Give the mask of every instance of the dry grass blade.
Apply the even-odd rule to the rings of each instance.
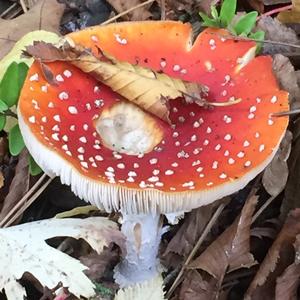
[[[33,202],[49,184],[50,183],[52,179],[48,179],[45,184],[44,181],[49,177],[45,174],[43,174],[40,178],[32,187],[22,198],[11,210],[0,223],[0,228],[3,227],[7,227],[13,223],[25,210],[29,205],[33,203]]]
[[[198,250],[207,236],[213,226],[217,220],[219,216],[223,210],[226,204],[222,203],[214,213],[209,221],[206,226],[204,230],[196,244],[184,263],[172,285],[166,295],[167,298],[170,298],[172,294],[176,288],[181,282],[184,271],[193,258],[195,254]]]

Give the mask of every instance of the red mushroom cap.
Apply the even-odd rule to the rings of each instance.
[[[255,51],[254,42],[236,41],[225,38],[227,31],[207,29],[200,34],[192,46],[191,41],[191,26],[177,22],[136,22],[94,27],[68,35],[73,41],[93,50],[97,55],[99,48],[118,59],[141,65],[177,78],[200,83],[209,87],[208,100],[213,102],[241,98],[241,102],[232,106],[220,107],[209,110],[194,104],[185,105],[181,99],[170,101],[170,118],[174,127],[140,110],[139,116],[144,116],[143,130],[156,138],[155,147],[138,155],[126,154],[119,148],[114,151],[114,145],[107,145],[107,141],[98,134],[98,123],[102,116],[107,122],[107,135],[114,131],[116,124],[108,117],[114,109],[119,112],[131,105],[107,87],[98,83],[95,79],[67,63],[56,62],[48,64],[57,79],[58,86],[49,85],[42,75],[39,65],[35,62],[30,69],[22,91],[18,107],[20,127],[27,147],[40,165],[47,173],[60,176],[63,183],[70,184],[74,192],[86,200],[110,210],[136,211],[141,212],[156,211],[164,213],[190,209],[206,204],[240,189],[264,169],[274,156],[288,123],[288,117],[272,118],[271,114],[288,110],[288,93],[280,90],[272,71],[272,61],[270,57],[262,56],[251,59]],[[134,138],[140,137],[138,131]]]

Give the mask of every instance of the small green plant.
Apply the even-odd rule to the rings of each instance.
[[[0,130],[4,130],[8,118],[15,118],[17,121],[17,115],[15,112],[15,107],[17,106],[20,93],[22,88],[29,68],[26,63],[18,63],[14,62],[9,65],[0,83]],[[25,147],[24,141],[20,131],[18,123],[12,127],[8,130],[8,134],[9,150],[11,154],[15,156],[20,154],[20,153]],[[30,155],[29,163],[29,167],[31,175],[37,175],[42,172],[42,171]]]
[[[224,0],[220,8],[220,11],[214,6],[211,7],[211,17],[201,12],[199,13],[203,21],[203,26],[221,28],[225,28],[229,30],[233,34],[238,36],[247,37],[259,41],[263,41],[265,35],[264,31],[260,31],[252,32],[255,26],[256,21],[258,14],[256,11],[250,12],[237,18],[236,14],[237,0]]]

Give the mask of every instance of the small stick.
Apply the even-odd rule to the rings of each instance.
[[[261,19],[263,17],[270,16],[277,13],[288,10],[293,8],[293,7],[292,3],[291,5],[289,5],[277,8],[269,11],[261,15],[257,18],[257,20]]]
[[[157,0],[148,0],[135,6],[131,8],[124,11],[125,12],[120,13],[117,15],[113,17],[102,23],[100,24],[102,25],[106,25],[113,22],[114,21],[123,16],[134,10],[144,6],[153,2]]]
[[[260,207],[260,208],[255,214],[252,218],[252,219],[251,223],[253,224],[260,215],[271,203],[276,197],[272,196]]]
[[[24,1],[25,0],[20,0],[20,4],[25,14],[28,10],[27,7]]]
[[[182,278],[182,276],[186,268],[205,239],[213,226],[217,220],[219,216],[223,210],[226,204],[222,203],[214,213],[211,219],[210,219],[201,235],[196,244],[184,263],[179,272],[175,280],[166,295],[166,296],[168,300],[171,296],[173,292],[180,283]]]
[[[276,113],[272,113],[271,116],[272,117],[282,117],[292,115],[299,114],[300,112],[300,108],[298,109],[296,109],[288,111],[284,111]]]
[[[29,197],[30,198],[35,192],[35,190],[39,188],[39,187],[42,183],[47,177],[46,173],[45,175],[44,173],[39,179],[31,188],[20,200],[12,209],[0,222],[0,229],[2,226],[3,228],[5,224],[8,223],[10,218],[16,213],[17,213],[17,210],[21,208],[21,206],[25,204]]]
[[[53,178],[49,178],[48,181],[47,181],[36,191],[34,193],[22,207],[12,216],[12,218],[7,221],[8,222],[4,224],[4,228],[9,226],[25,211],[38,197],[46,188],[51,182]]]

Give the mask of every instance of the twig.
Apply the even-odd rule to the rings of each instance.
[[[265,43],[270,44],[283,46],[295,48],[300,49],[300,45],[293,44],[284,42],[269,40],[263,40],[255,39],[247,37],[238,36],[228,35],[221,35],[218,33],[214,33],[217,35],[222,38],[227,39],[243,41],[252,41],[260,43]]]
[[[0,224],[0,228],[9,226],[13,221],[9,219],[14,218],[14,220],[20,215],[19,210],[22,210],[22,206],[26,205],[27,200],[30,204],[34,202],[30,199],[33,198],[34,200],[38,197],[34,196],[38,193],[38,195],[42,192],[51,181],[53,179],[47,180],[47,185],[43,184],[41,188],[40,186],[47,177],[47,175],[43,174],[39,179],[31,188],[20,200],[5,217],[1,220]],[[16,215],[18,216],[16,218],[13,217]],[[43,190],[40,189],[44,188],[43,189]],[[28,207],[27,205],[26,208]]]
[[[18,118],[17,114],[12,111],[13,110],[8,109],[2,112],[0,112],[0,115],[13,117],[14,118],[18,119]]]
[[[166,4],[165,0],[160,0],[161,12],[161,20],[166,20]]]
[[[123,16],[134,10],[144,6],[153,2],[157,0],[148,0],[133,7],[124,11],[102,23],[100,24],[102,25],[106,25],[113,22],[114,21]]]
[[[4,18],[4,16],[11,12],[17,5],[17,3],[12,4],[10,7],[9,7],[3,12],[1,13],[0,17],[3,18]]]
[[[258,20],[263,17],[270,16],[277,13],[288,10],[293,8],[293,7],[292,3],[291,5],[284,6],[282,7],[276,8],[265,13],[259,16],[257,19]]]
[[[25,0],[20,0],[20,4],[25,14],[28,10],[27,7],[24,1]]]
[[[15,214],[4,226],[5,227],[7,227],[11,225],[15,220],[19,218],[22,213],[33,203],[46,188],[51,182],[52,180],[52,178],[49,178],[48,181],[47,181],[33,194],[28,200]]]
[[[260,215],[272,202],[272,201],[277,197],[273,196],[269,198],[260,208],[255,214],[252,218],[252,225]]]
[[[173,292],[180,283],[182,279],[182,276],[186,268],[205,239],[213,226],[226,205],[223,202],[214,213],[211,219],[210,219],[201,235],[196,244],[184,263],[179,272],[175,280],[167,293],[166,297],[169,299]]]
[[[182,280],[182,276],[185,269],[190,262],[201,245],[214,224],[222,211],[224,209],[225,205],[226,204],[222,203],[215,212],[211,219],[207,225],[195,246],[189,255],[187,259],[183,265],[175,280],[167,293],[167,298],[169,299],[173,292],[180,283]],[[262,173],[256,177],[256,178],[254,183],[247,197],[246,201],[255,195],[259,188],[258,185],[262,177]]]
[[[295,110],[285,111],[284,111],[276,113],[272,113],[271,116],[274,117],[280,117],[292,115],[298,114],[300,113],[300,109],[293,109]]]

